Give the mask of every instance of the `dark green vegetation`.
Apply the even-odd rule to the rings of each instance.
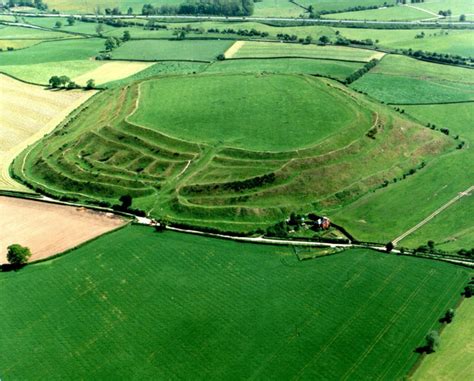
[[[0,320],[0,331],[9,333],[0,340],[2,379],[176,379],[250,379],[289,379],[296,376],[305,379],[398,379],[403,377],[418,357],[414,349],[424,344],[425,333],[438,328],[438,320],[456,301],[468,277],[467,271],[448,264],[382,254],[363,250],[353,250],[325,258],[299,262],[290,248],[244,244],[167,232],[159,234],[148,228],[131,226],[103,237],[63,257],[26,267],[19,272],[0,273],[0,311],[7,311]]]
[[[14,171],[35,189],[60,197],[115,204],[121,195],[130,194],[134,199],[133,207],[141,209],[155,217],[202,226],[244,232],[271,225],[286,218],[291,211],[320,212],[334,210],[385,184],[385,179],[398,178],[454,145],[449,137],[421,126],[333,81],[293,75],[236,75],[214,76],[204,74],[187,78],[169,77],[113,89],[95,97],[65,125],[43,141],[31,147],[15,160]],[[290,127],[298,120],[300,128]],[[139,87],[145,95],[139,96]]]
[[[8,247],[7,255],[7,259],[10,264],[16,266],[22,265],[28,262],[28,260],[31,256],[32,255],[30,250],[28,247],[24,247],[18,244],[13,244]]]
[[[181,41],[159,40],[139,40],[137,41],[130,41],[124,44],[115,50],[112,55],[113,59],[138,60],[152,61],[161,60],[184,60],[207,61],[215,60],[218,55],[224,52],[232,45],[233,41],[224,40],[200,41],[187,40]]]

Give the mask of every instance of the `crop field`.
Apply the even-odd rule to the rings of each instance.
[[[86,112],[79,112],[74,122],[63,131],[59,130],[44,143],[33,146],[15,161],[14,171],[32,186],[54,194],[89,200],[105,200],[115,204],[120,196],[127,193],[134,197],[134,205],[156,216],[191,223],[219,226],[225,225],[232,230],[247,231],[259,226],[267,226],[296,208],[309,211],[349,201],[381,185],[386,178],[393,178],[453,146],[448,138],[416,124],[385,107],[378,105],[332,81],[294,75],[203,75],[184,78],[160,78],[101,94]],[[277,102],[281,105],[277,110],[269,108]],[[366,137],[370,129],[375,138]],[[299,113],[299,109],[307,109],[309,113]],[[392,145],[398,149],[386,149]]]
[[[245,59],[217,61],[206,69],[206,73],[273,73],[296,74],[307,74],[327,76],[341,80],[344,80],[354,72],[362,67],[361,63],[342,61],[334,61],[311,59],[306,59],[295,58],[291,59]]]
[[[377,99],[387,103],[398,104],[423,104],[466,101],[474,101],[474,71],[470,69],[425,62],[402,56],[388,55],[373,69],[366,75],[352,84],[351,87],[359,91],[365,92]]]
[[[450,154],[437,158],[418,174],[379,190],[338,211],[330,213],[335,221],[344,226],[360,239],[372,239],[376,237],[380,242],[387,242],[415,225],[458,194],[473,185],[474,172],[472,167],[473,155],[472,142],[474,138],[472,128],[473,108],[471,103],[458,104],[413,106],[403,106],[406,113],[415,117],[421,122],[434,124],[439,128],[448,128],[453,136],[459,135],[459,139],[467,143],[465,147]],[[473,238],[469,215],[472,214],[471,201],[468,197],[453,205],[412,235],[408,237],[400,244],[415,247],[425,243],[429,240],[434,240],[438,248],[452,250],[472,247]],[[415,214],[413,210],[413,205],[417,205]],[[459,215],[453,215],[457,211],[461,211]],[[387,220],[387,214],[392,217]],[[449,220],[449,228],[446,227]]]
[[[26,267],[19,276],[14,272],[0,273],[0,311],[9,311],[0,318],[0,330],[10,333],[0,342],[0,350],[8,355],[0,360],[4,379],[49,378],[142,378],[219,379],[228,378],[287,379],[293,377],[335,379],[400,379],[410,368],[418,356],[413,350],[423,344],[425,333],[438,326],[438,318],[458,300],[460,292],[468,278],[467,270],[448,264],[387,255],[359,249],[320,259],[298,262],[290,248],[245,244],[168,232],[158,234],[149,228],[130,226],[96,240],[58,259]],[[24,353],[35,347],[24,362]]]
[[[80,85],[85,85],[89,79],[94,79],[96,84],[100,85],[109,82],[126,78],[150,67],[153,63],[131,62],[107,62],[93,70],[74,78],[75,82]]]
[[[0,115],[0,123],[2,127],[0,131],[0,189],[15,190],[26,190],[28,189],[12,180],[8,171],[8,167],[15,157],[30,144],[41,138],[52,130],[72,111],[92,95],[94,91],[85,92],[79,91],[48,91],[38,86],[29,85],[10,78],[4,75],[0,75],[0,107],[2,111]]]
[[[62,252],[119,227],[125,224],[125,220],[111,213],[98,212],[87,209],[53,204],[37,201],[0,196],[0,229],[3,233],[0,237],[0,264],[7,263],[6,258],[7,247],[12,244],[19,243],[30,248],[32,255],[29,262],[44,259]]]
[[[439,351],[425,358],[413,377],[413,381],[432,381],[455,380],[469,380],[474,372],[474,351],[472,343],[472,338],[474,334],[474,326],[472,323],[472,318],[474,311],[474,304],[472,299],[465,299],[457,310],[455,317],[452,323],[445,328],[442,333],[442,344]]]
[[[218,55],[225,52],[230,45],[232,45],[233,41],[220,40],[206,41],[200,41],[186,40],[182,41],[172,40],[141,40],[139,41],[130,41],[124,44],[114,51],[113,56],[114,59],[127,59],[151,61],[164,60],[174,60],[207,61],[215,60]]]
[[[376,52],[369,50],[335,46],[323,46],[281,43],[244,41],[240,42],[240,48],[233,53],[231,58],[266,58],[291,57],[340,60],[343,61],[367,62],[374,58],[379,59],[383,57],[384,53]]]
[[[467,57],[474,56],[474,49],[472,32],[467,30],[422,30],[418,29],[398,30],[392,30],[356,28],[338,28],[338,30],[344,37],[357,40],[372,39],[373,41],[378,40],[377,45],[382,47],[396,49],[411,49],[416,50],[420,49],[425,51],[443,53],[455,54]],[[424,33],[424,38],[415,38],[422,33]]]

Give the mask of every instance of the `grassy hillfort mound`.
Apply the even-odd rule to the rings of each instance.
[[[76,112],[74,116],[45,140],[31,147],[15,160],[14,172],[32,187],[54,196],[91,202],[116,204],[119,197],[127,193],[133,197],[133,207],[141,209],[153,216],[200,226],[210,226],[243,232],[270,225],[285,218],[292,211],[323,211],[339,207],[382,185],[388,179],[401,176],[452,145],[446,136],[422,127],[390,109],[348,89],[334,81],[301,75],[219,75],[202,74],[189,77],[170,76],[134,83],[102,93],[91,103]]]
[[[413,350],[423,344],[425,332],[438,327],[437,321],[447,308],[452,307],[468,277],[468,270],[444,263],[382,254],[360,249],[312,261],[298,261],[292,248],[239,243],[170,232],[156,233],[150,227],[130,226],[100,238],[59,259],[25,267],[20,273],[0,273],[0,311],[10,311],[0,319],[0,331],[9,333],[0,342],[0,352],[9,354],[0,358],[3,379],[209,379],[321,379],[334,380],[401,379],[416,361],[418,354]],[[25,362],[25,350],[34,349]]]

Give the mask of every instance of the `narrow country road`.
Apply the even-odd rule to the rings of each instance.
[[[470,192],[474,190],[474,186],[471,187],[464,191],[459,193],[458,195],[449,201],[438,209],[423,220],[392,241],[393,245],[395,246],[402,240],[420,228],[431,220],[461,198],[465,196],[469,196]]]
[[[421,20],[409,21],[387,21],[365,20],[350,20],[328,19],[291,18],[289,17],[261,17],[247,16],[249,17],[233,16],[179,15],[153,15],[149,16],[139,15],[106,15],[84,14],[72,14],[73,17],[77,18],[86,17],[96,18],[134,19],[157,19],[164,20],[169,19],[195,20],[230,21],[269,21],[276,22],[280,21],[289,22],[302,22],[308,24],[331,24],[336,23],[341,24],[353,24],[376,25],[380,24],[391,25],[415,25],[432,26],[443,25],[437,21],[425,21]],[[29,17],[67,17],[72,15],[71,14],[55,13],[45,13],[41,14],[29,13],[21,13],[7,12],[3,15],[19,15]],[[466,21],[455,21],[448,24],[463,26],[474,26],[474,22]]]

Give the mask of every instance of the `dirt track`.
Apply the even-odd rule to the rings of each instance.
[[[60,253],[81,243],[125,224],[125,220],[113,214],[93,211],[89,209],[59,205],[36,201],[6,197],[0,197],[0,264],[6,263],[6,252],[9,245],[16,243],[29,247],[33,253],[30,261],[42,259]]]

